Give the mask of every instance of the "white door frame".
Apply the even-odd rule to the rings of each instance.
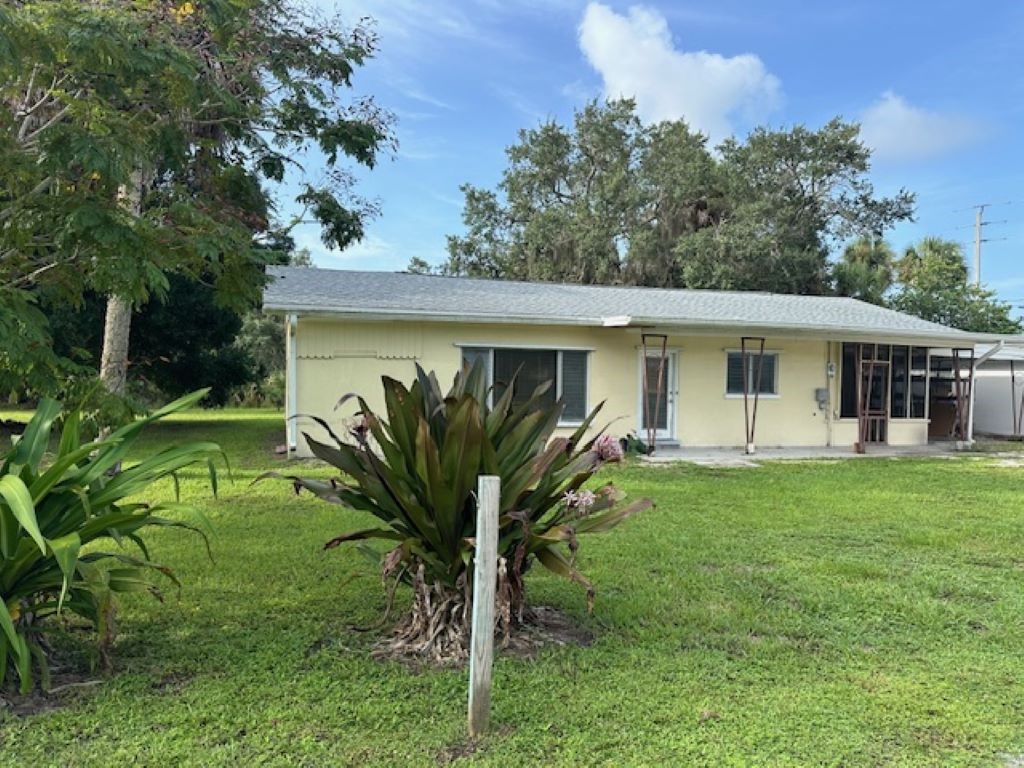
[[[656,430],[656,439],[663,440],[676,438],[677,411],[676,404],[678,397],[679,365],[680,349],[669,347],[666,351],[666,375],[664,384],[666,391],[666,428]],[[643,422],[644,412],[644,390],[643,383],[644,347],[639,347],[637,358],[637,435],[643,440],[646,436],[647,430]],[[660,357],[660,349],[647,348],[647,357]]]

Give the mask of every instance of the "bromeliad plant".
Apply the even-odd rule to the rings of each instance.
[[[322,419],[314,419],[332,438],[333,446],[304,434],[314,455],[342,471],[342,477],[328,481],[288,476],[297,492],[304,488],[323,499],[368,512],[384,525],[346,533],[326,543],[328,549],[353,540],[384,539],[394,546],[383,558],[363,543],[360,548],[378,558],[385,578],[409,585],[414,593],[411,610],[399,623],[390,641],[391,651],[443,661],[464,659],[468,645],[477,479],[482,473],[501,477],[497,622],[504,637],[533,618],[526,604],[523,577],[534,561],[584,587],[592,606],[593,586],[575,567],[578,535],[607,531],[634,513],[652,505],[647,499],[624,505],[622,494],[610,484],[596,491],[582,487],[604,463],[621,459],[619,443],[601,431],[589,439],[585,438],[601,406],[596,407],[571,437],[553,437],[564,403],[547,404],[543,396],[550,384],[540,386],[525,403],[513,402],[513,382],[489,408],[485,372],[480,365],[460,371],[447,395],[443,395],[435,375],[418,368],[415,382],[408,388],[394,379],[383,377],[387,420],[378,417],[360,397],[360,412],[347,440],[340,439]]]
[[[116,472],[145,426],[198,402],[206,393],[205,389],[182,398],[93,442],[80,442],[81,414],[77,409],[65,414],[56,451],[50,452],[51,434],[62,410],[56,401],[43,400],[19,440],[0,459],[0,687],[11,667],[17,674],[22,694],[31,691],[37,670],[46,689],[49,685],[45,618],[69,612],[87,620],[97,631],[103,653],[112,638],[115,593],[147,591],[160,598],[158,586],[148,575],[156,571],[178,584],[172,570],[152,560],[141,533],[146,527],[182,527],[206,536],[199,527],[165,515],[192,511],[178,502],[152,505],[127,499],[147,490],[153,483],[197,462],[207,463],[214,493],[217,487],[213,458],[223,453],[215,443],[199,442],[170,447]],[[99,549],[98,543],[114,542],[116,549]]]

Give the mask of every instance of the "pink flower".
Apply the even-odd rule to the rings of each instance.
[[[567,508],[575,510],[578,516],[585,516],[596,501],[597,497],[593,491],[586,489],[577,492],[570,490],[564,494],[563,500]]]
[[[602,461],[609,462],[617,462],[622,460],[623,456],[623,452],[620,444],[618,440],[609,434],[602,434],[595,443],[594,449]]]

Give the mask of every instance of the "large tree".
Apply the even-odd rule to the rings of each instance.
[[[882,232],[912,214],[913,197],[903,190],[892,198],[877,197],[868,179],[870,153],[858,139],[858,126],[833,120],[815,132],[799,126],[788,130],[757,129],[743,142],[727,140],[712,154],[704,137],[677,120],[643,126],[631,100],[589,104],[576,113],[572,130],[552,121],[519,133],[519,141],[507,150],[509,164],[496,191],[465,186],[464,235],[448,237],[449,259],[440,268],[447,273],[544,280],[822,293],[831,288],[828,254],[851,235]]]
[[[966,261],[961,247],[957,242],[930,237],[907,249],[903,257],[896,263],[897,289],[889,304],[894,308],[935,322],[968,331],[1017,334],[1024,330],[1021,321],[1012,317],[1012,306],[998,300],[995,293],[969,282]]]
[[[261,246],[274,206],[273,193],[292,168],[296,200],[322,227],[324,242],[340,247],[359,238],[370,206],[352,193],[347,160],[370,166],[389,139],[389,118],[368,99],[347,96],[352,72],[375,50],[375,37],[365,26],[347,27],[337,18],[314,17],[292,0],[88,0],[24,1],[6,7],[0,26],[0,299],[1,367],[15,378],[41,374],[51,362],[42,317],[32,305],[41,287],[75,304],[88,289],[108,296],[103,366],[110,388],[123,387],[131,308],[168,291],[168,273],[208,282],[222,305],[246,307],[257,295],[268,250]],[[315,184],[294,159],[309,154],[323,158],[325,169]],[[32,347],[10,343],[15,338],[33,341]]]
[[[859,126],[835,118],[816,131],[799,125],[785,131],[758,127],[743,142],[729,138],[718,149],[728,208],[716,224],[677,245],[686,285],[693,287],[767,290],[796,293],[827,293],[830,289],[828,256],[852,236],[882,233],[898,222],[912,217],[914,198],[904,189],[892,197],[877,197],[869,178],[870,151],[859,139]]]
[[[466,234],[448,238],[449,259],[441,268],[447,273],[515,279],[558,280],[587,283],[675,284],[679,279],[670,248],[680,236],[708,223],[708,210],[715,199],[715,168],[703,137],[690,131],[682,122],[643,127],[630,100],[592,103],[576,113],[572,130],[552,121],[520,132],[518,143],[506,149],[509,164],[496,191],[464,185]]]

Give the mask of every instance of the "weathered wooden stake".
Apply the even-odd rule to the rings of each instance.
[[[495,617],[495,597],[497,574],[497,548],[500,499],[500,478],[496,476],[480,476],[478,480],[478,501],[473,592],[471,641],[469,671],[470,675],[468,715],[469,734],[474,737],[485,733],[489,725]]]

